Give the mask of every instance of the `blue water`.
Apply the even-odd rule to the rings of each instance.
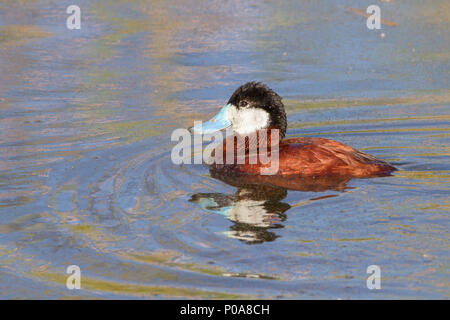
[[[394,27],[383,25],[381,30],[368,30],[365,18],[348,8],[364,10],[374,1],[227,1],[77,1],[82,13],[81,30],[67,30],[65,11],[72,1],[0,1],[0,298],[213,298],[328,299],[449,298],[449,199],[450,166],[449,155],[450,92],[449,88],[450,10],[448,1],[377,1],[383,18],[398,24]],[[175,143],[169,139],[173,129],[192,127],[194,120],[206,120],[216,113],[238,86],[252,79],[265,82],[282,96],[288,113],[288,136],[324,137],[340,141],[389,162],[400,169],[391,177],[347,181],[342,187],[319,191],[261,190],[237,188],[212,177],[205,165],[173,165],[169,154]],[[66,289],[66,267],[77,264],[81,269],[81,290]],[[368,290],[366,268],[376,264],[381,270],[381,290]]]

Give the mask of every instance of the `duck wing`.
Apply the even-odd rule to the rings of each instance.
[[[354,177],[367,177],[387,175],[396,170],[393,166],[368,154],[364,153],[342,143],[332,140],[321,138],[292,138],[281,141],[279,155],[280,159],[279,174],[284,175],[298,174],[304,176],[309,176],[338,175]]]

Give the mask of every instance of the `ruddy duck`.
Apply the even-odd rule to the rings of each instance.
[[[207,134],[230,127],[234,134],[226,138],[221,146],[225,155],[226,147],[230,139],[234,140],[237,136],[246,136],[254,134],[258,137],[266,137],[266,142],[270,140],[272,130],[279,134],[277,172],[273,175],[264,177],[260,173],[262,167],[267,166],[260,162],[250,164],[247,160],[244,164],[239,162],[221,164],[214,162],[211,166],[211,171],[217,176],[244,176],[248,183],[266,182],[289,189],[298,189],[295,185],[305,185],[303,180],[307,180],[308,184],[326,177],[346,181],[352,178],[364,178],[388,175],[397,169],[388,163],[339,142],[322,138],[310,137],[300,137],[284,139],[287,125],[285,109],[280,96],[264,84],[257,82],[250,82],[241,86],[233,93],[228,102],[219,112],[216,116],[207,122],[193,127],[192,131],[196,133]],[[245,148],[248,156],[248,140],[245,145],[241,144],[240,148]],[[239,144],[233,144],[235,151],[239,151]],[[261,145],[261,141],[258,141],[258,153]],[[267,132],[263,135],[258,134],[263,131]]]

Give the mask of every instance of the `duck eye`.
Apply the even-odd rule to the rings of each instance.
[[[239,107],[243,107],[241,108],[248,106],[248,102],[244,100],[243,100],[239,102]]]

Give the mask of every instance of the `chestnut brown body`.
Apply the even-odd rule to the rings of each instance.
[[[307,138],[303,137],[284,139],[280,143],[270,146],[270,139],[258,139],[257,148],[258,155],[256,163],[249,163],[252,152],[249,148],[252,138],[246,138],[245,149],[245,160],[238,162],[239,152],[235,136],[230,136],[214,152],[223,152],[223,159],[226,159],[227,148],[233,147],[234,161],[230,163],[213,163],[210,168],[214,174],[221,176],[225,175],[245,178],[248,182],[260,183],[265,182],[290,189],[299,189],[298,186],[306,186],[317,185],[319,190],[323,179],[327,188],[330,184],[335,184],[337,189],[341,182],[346,182],[352,178],[365,178],[388,175],[397,169],[388,163],[339,142],[322,138]],[[276,146],[278,149],[278,169],[274,175],[261,175],[261,169],[270,167],[270,163],[263,164],[260,160],[261,153],[267,152],[266,158],[270,158]],[[270,130],[266,136],[270,137]],[[265,148],[260,147],[266,144]]]

